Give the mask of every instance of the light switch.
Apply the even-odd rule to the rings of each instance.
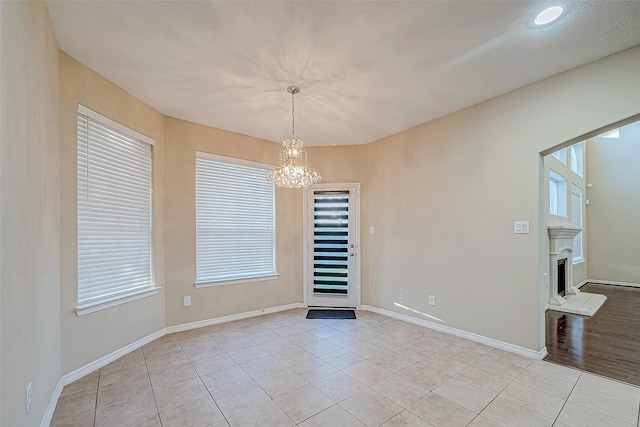
[[[514,233],[517,234],[529,234],[529,221],[514,221]]]
[[[374,226],[370,226],[369,229],[369,234],[372,235],[374,234]]]

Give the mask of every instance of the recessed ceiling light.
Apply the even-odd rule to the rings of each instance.
[[[564,10],[561,6],[554,6],[546,9],[539,13],[536,17],[534,21],[535,25],[545,25],[550,23],[554,21],[559,18],[562,14]]]

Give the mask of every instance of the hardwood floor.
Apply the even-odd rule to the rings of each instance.
[[[546,345],[549,356],[544,360],[581,369],[585,371],[634,384],[640,386],[640,288],[600,285],[589,283],[580,289],[584,292],[607,295],[607,301],[592,318],[549,310],[546,313]]]

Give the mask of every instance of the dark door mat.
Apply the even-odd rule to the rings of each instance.
[[[355,310],[320,310],[316,309],[312,310],[310,309],[306,317],[308,319],[356,319]]]

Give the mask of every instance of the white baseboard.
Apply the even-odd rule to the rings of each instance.
[[[89,374],[102,367],[156,339],[165,335],[165,330],[162,329],[115,351],[75,370],[61,377],[58,382],[52,394],[46,411],[41,421],[41,427],[48,427],[52,419],[53,414],[59,398],[64,386],[65,386]]]
[[[215,318],[207,319],[195,322],[193,322],[177,325],[167,327],[165,330],[167,334],[172,333],[180,332],[193,329],[239,320],[245,319],[262,315],[303,307],[303,303],[294,303],[290,304],[252,311]]]
[[[162,329],[138,340],[128,345],[117,350],[67,374],[62,377],[63,385],[67,385],[105,366],[123,356],[165,335],[165,329]]]
[[[585,280],[576,285],[577,288],[581,288],[582,287],[588,283],[589,283],[589,280]]]
[[[618,286],[633,287],[640,288],[640,284],[636,283],[621,282],[596,279],[589,279],[584,281],[585,285],[587,283],[589,283]]]
[[[293,303],[285,305],[258,310],[210,319],[167,327],[162,329],[83,366],[63,376],[58,380],[40,424],[41,427],[48,427],[51,422],[55,408],[64,386],[69,384],[103,367],[121,357],[167,334],[238,320],[249,318],[261,315],[303,307],[303,303]]]
[[[436,330],[483,344],[496,348],[515,353],[527,357],[535,359],[543,359],[548,354],[545,347],[538,351],[533,350],[490,338],[455,328],[420,319],[372,306],[362,305],[362,309],[374,312],[421,326]]]
[[[57,403],[64,386],[69,384],[103,367],[121,357],[167,334],[179,332],[222,323],[249,318],[271,313],[304,307],[303,303],[293,303],[285,305],[247,312],[178,325],[170,326],[149,335],[67,374],[60,378],[51,396],[49,404],[41,422],[41,427],[48,427],[50,423]],[[461,330],[423,320],[371,306],[362,305],[360,309],[370,311],[460,337],[535,359],[543,359],[547,354],[546,347],[539,351],[532,350]]]
[[[62,379],[59,379],[51,395],[49,403],[43,416],[41,420],[40,427],[49,427],[59,398],[61,394],[63,387]]]

